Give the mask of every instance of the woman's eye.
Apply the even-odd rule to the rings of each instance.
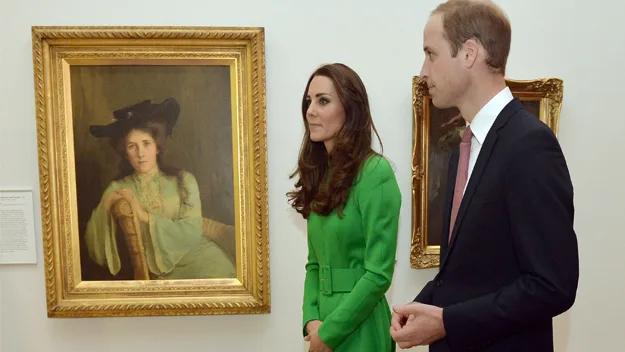
[[[330,102],[325,98],[321,98],[320,101],[320,103],[324,105]]]

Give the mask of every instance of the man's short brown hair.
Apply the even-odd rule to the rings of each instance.
[[[453,58],[454,58],[466,40],[475,39],[486,49],[488,56],[486,62],[493,72],[505,73],[507,59],[510,51],[511,37],[511,28],[509,20],[503,11],[496,5],[490,1],[462,0],[450,0],[439,5],[432,11],[432,15],[441,14],[446,38],[450,44]]]

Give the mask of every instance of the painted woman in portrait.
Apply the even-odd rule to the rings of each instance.
[[[211,239],[207,232],[216,228],[214,222],[202,217],[200,195],[196,178],[188,171],[170,168],[163,164],[167,138],[171,136],[179,115],[180,109],[176,99],[170,98],[157,105],[148,100],[114,111],[114,122],[105,126],[97,125],[91,126],[90,133],[95,137],[108,139],[120,158],[119,174],[106,188],[99,203],[93,211],[86,228],[85,240],[90,258],[99,265],[108,269],[114,277],[120,272],[122,265],[132,265],[135,279],[153,280],[166,279],[194,279],[231,278],[236,276],[235,267],[221,247]],[[126,263],[119,259],[121,249],[128,251],[131,263]]]

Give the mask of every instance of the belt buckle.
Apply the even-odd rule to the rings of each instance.
[[[327,266],[323,266],[321,267],[320,268],[320,288],[322,293],[326,295],[330,295],[333,293],[332,288],[332,282],[331,267]]]

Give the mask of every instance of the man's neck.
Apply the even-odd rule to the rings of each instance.
[[[474,82],[468,89],[462,101],[458,106],[458,108],[466,121],[470,123],[484,106],[495,96],[506,87],[505,78],[500,75],[491,75]]]

